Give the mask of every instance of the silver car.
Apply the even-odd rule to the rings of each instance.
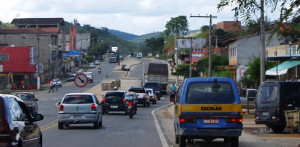
[[[58,129],[64,129],[62,128],[67,127],[71,124],[76,124],[93,123],[94,128],[97,129],[102,126],[102,106],[99,101],[97,97],[92,93],[69,93],[65,95],[60,103],[59,107],[58,116]]]

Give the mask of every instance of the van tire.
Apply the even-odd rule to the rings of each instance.
[[[179,136],[179,147],[186,147],[186,137],[184,136]]]
[[[286,126],[284,125],[268,125],[268,127],[270,127],[274,133],[282,133],[284,130]]]

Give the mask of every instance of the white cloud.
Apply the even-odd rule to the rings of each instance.
[[[65,21],[71,22],[76,18],[80,24],[88,24],[98,28],[105,27],[138,35],[165,30],[165,24],[173,17],[183,15],[187,16],[190,30],[199,29],[204,25],[209,25],[209,18],[191,18],[190,15],[210,15],[217,16],[217,18],[213,19],[213,24],[222,21],[229,21],[234,20],[233,14],[230,7],[226,7],[222,12],[218,13],[216,8],[219,1],[213,0],[208,1],[206,0],[191,0],[187,1],[177,0],[84,0],[86,1],[78,0],[25,0],[11,1],[7,0],[1,4],[0,22],[10,22],[15,18],[37,17],[40,18],[61,17],[65,19]],[[266,14],[271,15],[271,12]]]

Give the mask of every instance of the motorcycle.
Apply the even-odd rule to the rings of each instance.
[[[101,72],[101,68],[99,68],[98,71],[99,75]]]
[[[127,100],[126,104],[127,104],[129,118],[132,119],[134,114],[136,114],[136,110],[135,106],[136,108],[134,101],[135,100]]]

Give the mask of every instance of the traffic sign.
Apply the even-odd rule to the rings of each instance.
[[[76,86],[82,88],[80,87],[85,87],[88,83],[88,79],[86,75],[82,73],[80,73],[76,75],[74,79],[74,82]]]

